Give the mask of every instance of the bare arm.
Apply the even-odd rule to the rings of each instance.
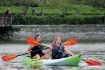
[[[71,51],[66,48],[64,48],[65,52],[68,54],[73,56],[74,54],[71,52],[69,52]]]
[[[45,44],[41,44],[44,48],[45,49],[51,49],[51,47],[49,47],[49,46]]]
[[[51,47],[47,46],[43,44],[42,45],[43,49],[42,47],[43,53],[44,53],[48,54],[51,50]]]
[[[28,50],[26,51],[31,52],[31,50],[33,46],[31,45],[28,49]]]

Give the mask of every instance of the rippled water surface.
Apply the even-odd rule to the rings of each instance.
[[[101,43],[97,44],[99,43],[95,44],[78,44],[73,47],[69,48],[73,51],[77,51],[77,50],[81,52],[85,60],[86,59],[94,59],[99,61],[103,64],[100,66],[87,66],[87,64],[83,61],[80,62],[79,66],[46,66],[35,68],[33,68],[27,67],[22,64],[22,59],[25,57],[23,56],[18,57],[10,62],[3,62],[1,58],[0,61],[0,70],[105,70],[105,54],[104,49],[105,51],[105,45],[104,43],[100,44]],[[7,54],[8,53],[16,53],[18,54],[23,53],[27,50],[28,46],[29,45],[23,44],[0,44],[0,57],[2,57],[2,56]],[[89,51],[90,50],[94,52],[87,52],[85,51]]]

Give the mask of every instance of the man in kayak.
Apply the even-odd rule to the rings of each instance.
[[[48,46],[46,50],[45,49],[46,53],[45,52],[44,54],[43,49],[47,47],[45,46],[41,45],[41,39],[40,35],[36,34],[38,35],[35,35],[34,39],[36,39],[34,40],[40,43],[40,45],[37,45],[31,46],[28,48],[28,52],[31,54],[31,58],[39,59],[43,58],[42,59],[46,58],[45,59],[49,58],[49,55],[47,53],[49,51],[49,47]]]
[[[52,59],[59,59],[61,58],[68,57],[70,54],[72,57],[73,53],[72,53],[65,47],[64,46],[61,42],[61,37],[60,36],[56,36],[54,41],[52,45]]]

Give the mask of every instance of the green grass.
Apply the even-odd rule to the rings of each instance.
[[[75,9],[75,11],[73,11],[71,10],[74,15],[76,13],[73,13],[77,11],[76,10],[79,12],[81,13],[79,14],[101,14],[99,15],[105,14],[105,9],[103,8],[97,8],[87,5],[72,5],[71,9]],[[70,10],[69,9],[69,11],[70,11]]]
[[[13,6],[9,7],[10,9],[10,13],[14,13],[17,14],[21,12],[22,8],[20,7]],[[0,6],[0,13],[4,13],[8,8],[8,6]]]
[[[77,10],[80,14],[95,14],[96,16],[96,14],[100,15],[104,15],[105,13],[105,9],[103,8],[97,8],[87,5],[70,5],[68,10],[68,14],[77,14]],[[62,11],[59,9],[55,7],[51,7],[48,6],[44,7],[44,13],[50,15],[57,15],[62,14]],[[15,14],[19,14],[23,11],[24,7],[20,6],[9,6],[10,10],[10,12]],[[0,6],[0,13],[2,14],[7,10],[8,6]],[[41,11],[41,7],[37,7],[36,10],[36,14],[39,14]],[[28,15],[32,14],[31,13],[31,9],[33,8],[29,7],[28,11]]]

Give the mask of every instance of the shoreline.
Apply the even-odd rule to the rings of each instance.
[[[91,40],[87,39],[79,39],[78,42],[78,44],[85,43],[83,44],[88,43],[105,43],[105,40],[103,39],[89,39]],[[26,44],[25,40],[2,40],[1,42],[0,40],[0,44]],[[52,43],[54,41],[50,40],[42,40],[43,43]],[[62,42],[66,41],[67,40],[63,40]]]

